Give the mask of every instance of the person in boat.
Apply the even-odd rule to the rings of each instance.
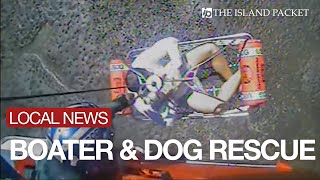
[[[174,102],[182,106],[186,105],[196,112],[203,113],[222,113],[224,106],[237,90],[240,83],[240,70],[233,74],[225,57],[220,52],[219,48],[214,43],[207,43],[199,46],[181,55],[178,44],[178,40],[172,37],[168,37],[157,42],[137,56],[133,62],[127,76],[127,84],[129,91],[136,93],[138,97],[134,101],[133,105],[140,113],[161,124],[165,125],[173,120],[171,118],[167,119],[163,117],[159,110],[165,106],[173,107]],[[214,57],[211,62],[213,68],[225,81],[220,90],[220,93],[215,97],[210,96],[199,89],[192,88],[192,84],[199,84],[199,80],[196,78],[187,83],[182,81],[182,74],[191,68],[194,68],[205,61],[210,57]],[[161,63],[164,59],[168,60],[166,64]],[[176,115],[173,119],[178,117]]]

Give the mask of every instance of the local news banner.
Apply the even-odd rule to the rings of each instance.
[[[79,152],[78,160],[101,160],[102,154],[106,154],[109,160],[114,160],[113,142],[108,139],[97,139],[89,135],[83,139],[64,139],[59,137],[67,136],[68,128],[109,128],[112,124],[112,113],[110,109],[106,108],[7,108],[6,123],[8,128],[61,128],[50,145],[43,139],[34,139],[29,142],[19,139],[15,139],[11,140],[10,149],[10,156],[11,160],[23,160],[29,157],[35,160],[42,160],[44,159],[51,160],[56,157],[62,160],[73,160],[74,156],[73,152]],[[309,161],[316,160],[315,151],[315,139],[297,139],[290,142],[283,140],[267,139],[262,142],[255,139],[250,139],[246,140],[240,139],[231,139],[229,140],[215,139],[209,140],[209,159],[213,161],[219,156],[222,160],[231,161],[255,161],[261,159],[272,161],[279,159],[288,161],[297,160],[305,160]],[[183,157],[190,161],[203,160],[203,151],[202,142],[196,139],[191,139],[183,143],[175,139],[170,139],[165,142],[161,142],[155,139],[146,139],[144,142],[144,147],[139,151],[143,152],[143,160],[157,160],[164,157],[168,160],[174,161]],[[137,151],[134,147],[134,141],[127,139],[122,142],[122,149],[118,151],[121,159],[126,161],[129,160],[138,160]],[[267,152],[268,146],[279,149],[272,154]],[[170,149],[173,145],[178,149],[175,154],[170,153]],[[41,147],[43,151],[39,154],[34,153],[36,147]],[[152,153],[151,146],[157,147],[157,154]],[[287,153],[286,149],[289,148],[289,144],[292,146],[293,152]],[[85,152],[94,152],[94,155],[87,156]],[[80,148],[75,151],[74,147]],[[66,147],[69,152],[65,151]],[[192,153],[189,153],[190,148]]]

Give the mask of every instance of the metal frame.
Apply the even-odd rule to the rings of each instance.
[[[218,46],[219,45],[226,45],[231,43],[233,39],[237,39],[239,40],[234,42],[230,45],[234,45],[239,44],[239,43],[244,41],[245,40],[253,39],[253,37],[251,34],[247,33],[239,33],[232,35],[228,35],[216,37],[203,39],[197,40],[187,41],[178,43],[178,45],[182,48],[192,44],[194,45],[195,44],[197,45],[210,42],[216,42]],[[137,52],[142,51],[150,47],[144,47],[146,48],[141,48],[130,50],[127,55],[126,59],[128,59],[130,55],[131,54]],[[222,43],[218,41],[220,40],[227,40],[230,39],[230,42],[228,43]]]
[[[230,46],[237,45],[251,39],[254,39],[252,35],[248,33],[237,33],[237,34],[221,36],[217,37],[203,39],[197,40],[187,41],[178,43],[179,47],[181,51],[187,51],[205,43],[213,43],[219,46]],[[187,119],[208,118],[215,118],[219,117],[224,118],[230,117],[247,116],[249,115],[248,108],[249,110],[249,106],[244,106],[238,108],[227,111],[222,114],[210,114],[196,113],[189,114],[182,118],[183,119]],[[143,51],[147,49],[148,47],[144,48],[140,48],[132,50],[129,51],[126,58],[127,61],[132,58],[134,58]],[[216,53],[215,56],[209,58],[204,62],[186,71],[185,74],[187,74],[193,71],[196,75],[200,66],[204,64],[217,55],[222,51],[224,50],[220,50],[219,53]],[[144,118],[141,120],[151,120],[148,118]]]

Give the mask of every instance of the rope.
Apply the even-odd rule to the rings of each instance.
[[[130,88],[127,86],[124,86],[120,87],[110,87],[106,88],[94,89],[78,91],[65,92],[57,93],[51,93],[45,94],[33,95],[15,96],[4,97],[0,97],[0,101],[12,101],[16,100],[29,99],[45,97],[59,96],[66,95],[75,94],[88,93],[92,92],[107,91],[115,89],[117,89]],[[174,79],[176,80],[164,81],[167,82],[184,81],[190,81],[191,79],[186,80],[184,79]],[[144,84],[142,85],[146,85],[148,84]]]
[[[91,92],[106,91],[116,89],[120,89],[127,88],[127,86],[122,86],[124,87],[116,87],[110,88],[112,87],[106,88],[94,89],[88,90],[76,91],[66,92],[56,93],[52,93],[36,95],[31,95],[19,96],[1,97],[0,100],[3,101],[11,101],[15,100],[28,99],[44,97],[58,96],[65,95],[74,94],[87,93]]]

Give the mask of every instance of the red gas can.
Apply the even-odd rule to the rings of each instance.
[[[241,95],[242,105],[256,106],[264,104],[266,101],[266,87],[264,75],[264,58],[262,52],[262,45],[261,41],[257,40],[249,40],[239,45],[240,56],[241,80]]]

